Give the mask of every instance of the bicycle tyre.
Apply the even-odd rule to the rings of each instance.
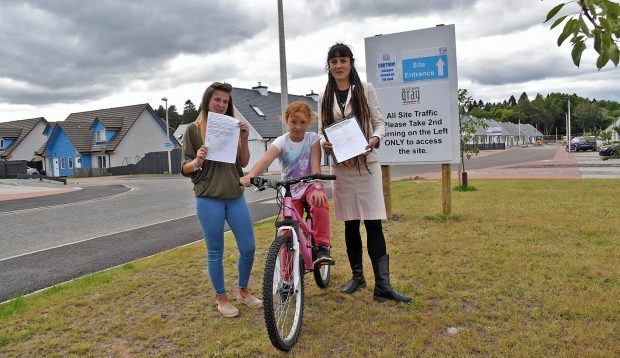
[[[318,287],[323,289],[328,287],[330,281],[331,265],[321,265],[319,264],[314,266],[313,272],[315,281]]]
[[[303,259],[299,252],[293,252],[291,242],[292,238],[288,236],[279,236],[272,244],[267,255],[265,266],[263,285],[263,303],[265,323],[270,340],[274,347],[285,352],[290,351],[297,341],[302,325],[304,297],[304,268]],[[300,279],[296,288],[291,281],[292,270],[298,270]],[[299,266],[294,268],[294,255],[299,256]],[[290,272],[286,273],[281,269],[286,266],[290,267]],[[282,262],[288,262],[284,266]]]

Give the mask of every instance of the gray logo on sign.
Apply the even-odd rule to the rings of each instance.
[[[402,88],[402,103],[405,104],[416,104],[420,103],[420,88],[418,87],[406,87]]]

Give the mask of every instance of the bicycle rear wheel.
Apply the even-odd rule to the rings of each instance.
[[[298,251],[294,249],[291,236],[278,236],[271,246],[266,259],[263,285],[264,315],[267,332],[272,343],[277,349],[287,352],[292,348],[298,339],[302,323],[304,296],[304,269],[303,259]]]

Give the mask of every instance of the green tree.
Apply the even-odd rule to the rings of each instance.
[[[511,95],[508,101],[508,105],[512,107],[512,106],[516,106],[517,104],[515,97],[512,95]]]
[[[469,94],[467,89],[458,89],[459,111],[459,115],[464,115],[468,113],[468,111],[472,109],[472,104],[476,102],[473,99]]]
[[[164,107],[162,106],[164,105],[160,105],[155,111],[159,118],[165,120],[165,114],[166,112]]]
[[[557,43],[559,47],[570,36],[572,49],[571,56],[575,65],[579,67],[582,54],[587,47],[586,42],[593,41],[593,48],[598,54],[596,65],[598,69],[602,68],[611,60],[616,68],[620,59],[620,51],[618,47],[620,36],[620,5],[616,2],[608,0],[576,0],[554,6],[548,13],[544,23],[556,18],[550,28],[552,29],[565,21],[564,27],[558,38]],[[578,8],[565,15],[558,16],[560,11],[566,4],[575,4]]]
[[[180,124],[182,119],[181,115],[177,112],[176,105],[170,105],[168,108],[168,115],[169,129],[172,134]],[[164,120],[165,118],[165,113],[164,115]]]
[[[195,121],[198,115],[198,112],[195,106],[192,101],[188,99],[185,103],[183,112],[182,117],[182,123],[186,124]]]
[[[555,129],[553,118],[550,116],[548,111],[545,105],[545,101],[542,95],[538,93],[533,101],[530,102],[531,106],[532,116],[532,122],[538,124],[543,134],[547,135],[552,134]]]
[[[575,106],[574,110],[571,114],[571,118],[573,125],[575,129],[582,129],[584,133],[591,131],[596,127],[600,127],[604,125],[603,117],[600,109],[597,103],[582,100]]]
[[[461,114],[459,117],[459,123],[461,138],[460,142],[461,156],[461,163],[459,169],[459,186],[464,186],[464,181],[461,175],[465,176],[467,174],[460,174],[465,172],[464,157],[470,159],[472,155],[477,155],[480,150],[476,146],[466,145],[474,140],[476,131],[478,127],[486,128],[487,126],[486,122],[481,119]],[[459,105],[460,109],[464,109],[473,103],[476,103],[468,93],[467,89],[459,89],[458,92]],[[477,108],[473,108],[473,110],[480,110]]]
[[[594,130],[595,135],[603,139],[607,142],[611,141],[612,137],[612,133],[599,128],[596,128],[595,132]]]

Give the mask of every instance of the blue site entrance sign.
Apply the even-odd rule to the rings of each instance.
[[[432,56],[416,58],[404,59],[402,60],[403,82],[407,82],[437,79],[444,78],[448,78],[448,59],[447,55],[440,55],[436,56]]]
[[[378,151],[381,164],[397,165],[404,164],[461,164],[460,143],[461,139],[460,130],[455,32],[454,24],[365,38],[367,80],[373,84],[378,98],[386,128],[381,147]]]

